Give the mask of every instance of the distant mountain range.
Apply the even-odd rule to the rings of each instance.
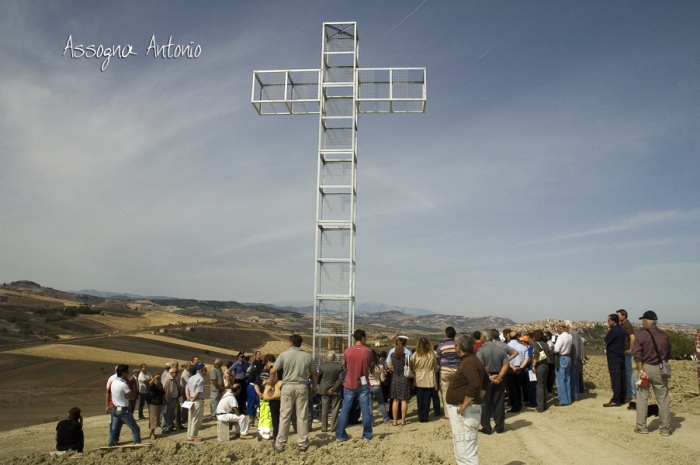
[[[437,313],[426,309],[407,307],[394,306],[381,303],[368,301],[369,302],[356,303],[355,310],[355,314],[370,314],[390,312],[398,312],[409,315],[437,315]],[[279,302],[272,304],[263,304],[268,306],[301,313],[311,314],[313,311],[313,303],[306,301],[289,301],[285,302]],[[257,304],[247,303],[244,305],[261,305]]]
[[[126,293],[121,293],[104,291],[92,290],[82,290],[78,291],[70,291],[76,294],[80,294],[87,295],[109,299],[118,300],[125,300],[123,301],[132,300],[171,300],[176,298],[165,296],[144,296]]]

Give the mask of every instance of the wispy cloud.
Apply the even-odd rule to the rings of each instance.
[[[586,237],[603,235],[644,228],[662,224],[692,221],[700,220],[700,208],[685,211],[675,209],[659,212],[644,212],[632,217],[623,219],[616,223],[604,227],[589,229],[584,231],[531,241],[525,244],[533,244],[553,242]]]

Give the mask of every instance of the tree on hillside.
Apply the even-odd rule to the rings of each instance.
[[[671,342],[671,353],[670,358],[676,360],[691,360],[691,356],[696,354],[696,350],[695,343],[693,338],[685,334],[674,332],[676,331],[666,331]]]

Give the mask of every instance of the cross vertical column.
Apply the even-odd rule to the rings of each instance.
[[[356,23],[324,23],[322,42],[318,156],[318,167],[314,315],[314,337],[313,344],[314,356],[318,359],[324,348],[323,340],[327,339],[326,347],[340,351],[352,344],[352,333],[354,329],[355,285],[356,190],[357,144],[356,70],[358,66],[358,40]]]

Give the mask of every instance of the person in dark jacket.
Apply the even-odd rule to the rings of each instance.
[[[343,373],[342,366],[336,362],[336,355],[334,351],[329,351],[326,356],[326,362],[322,363],[319,368],[319,392],[321,395],[322,406],[321,425],[321,431],[325,433],[328,429],[328,420],[329,410],[331,415],[330,429],[333,433],[337,428],[341,399],[341,388],[343,381]]]
[[[610,329],[605,338],[607,362],[611,380],[613,395],[609,402],[603,405],[606,407],[612,407],[621,406],[624,402],[626,397],[625,376],[624,378],[625,368],[624,343],[625,339],[625,333],[620,324],[619,316],[615,313],[608,316],[608,324]]]
[[[81,415],[81,410],[77,407],[73,407],[68,414],[68,418],[60,421],[57,425],[56,430],[56,451],[64,451],[73,450],[82,453],[84,446],[83,419]]]
[[[150,439],[156,439],[155,431],[157,427],[161,426],[161,415],[163,407],[165,403],[165,391],[161,382],[161,377],[160,373],[156,373],[149,383],[149,387],[150,395],[147,401],[149,412],[149,419]]]

